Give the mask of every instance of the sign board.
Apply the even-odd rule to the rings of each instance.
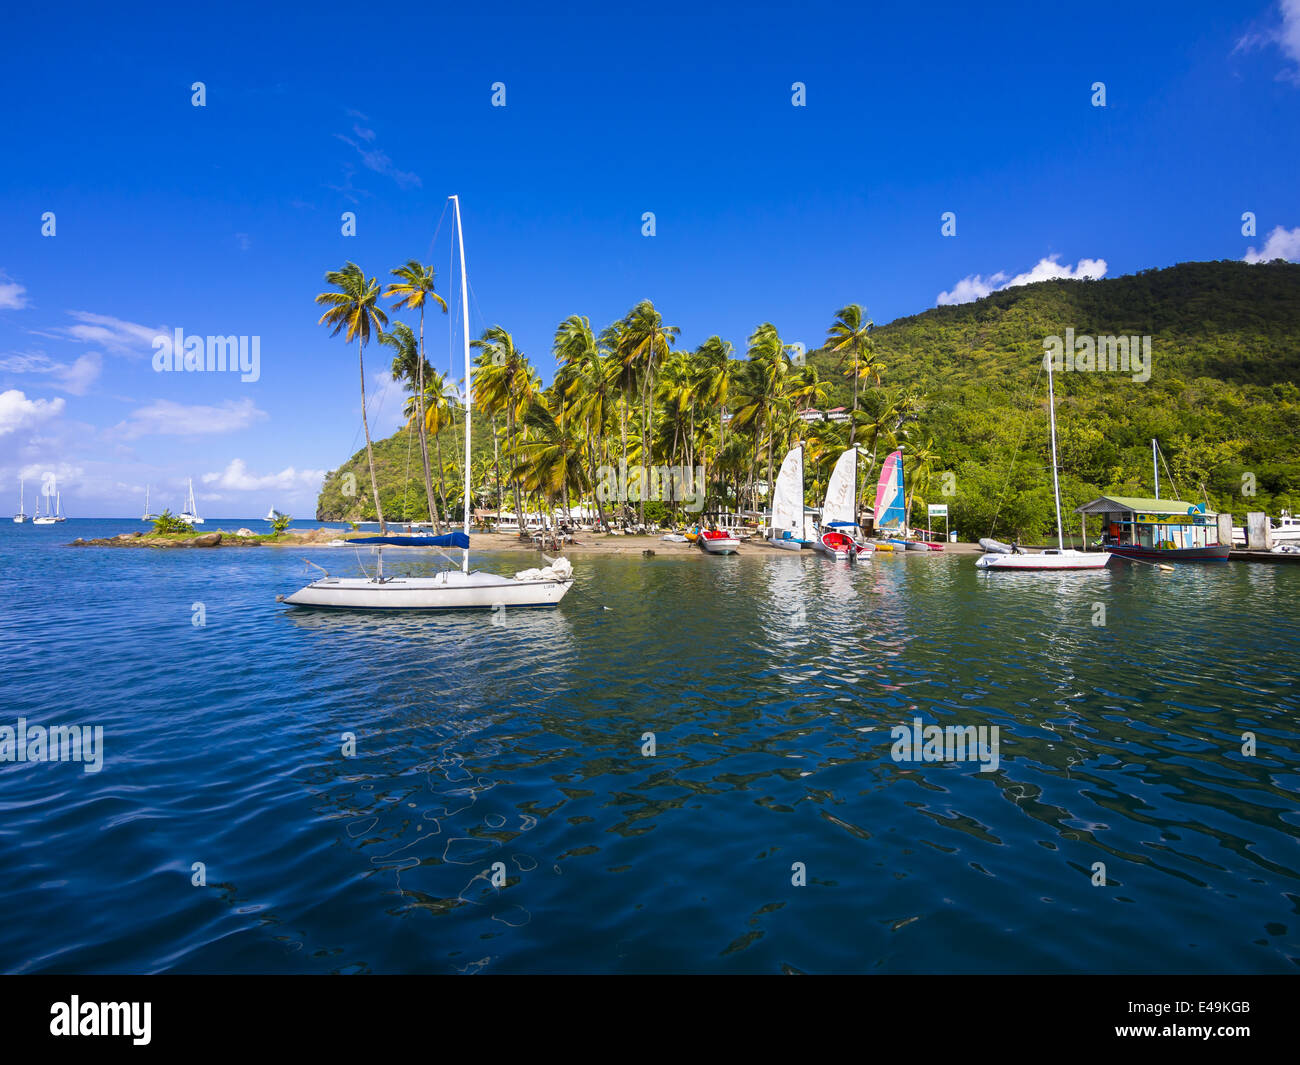
[[[928,504],[928,515],[932,517],[940,516],[948,517],[948,504]]]

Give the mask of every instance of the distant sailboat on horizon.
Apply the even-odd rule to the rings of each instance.
[[[46,498],[46,515],[39,515],[39,496],[38,499],[38,516],[34,518],[33,523],[43,525],[61,523],[67,521],[61,510],[61,491],[56,490],[56,501],[54,511],[50,511],[47,493]]]
[[[198,516],[196,503],[193,491],[192,478],[188,479],[188,494],[185,508],[179,516],[179,520],[192,526],[204,524],[204,519]]]
[[[25,513],[25,479],[20,478],[20,499],[18,512],[13,517],[12,522],[22,524],[29,520]]]
[[[146,489],[146,500],[143,514],[141,520],[148,522],[154,521],[158,516],[150,511],[149,498],[149,487],[147,484]]]

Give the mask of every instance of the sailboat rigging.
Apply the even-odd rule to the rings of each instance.
[[[471,466],[472,368],[470,351],[468,289],[459,198],[452,195],[460,270],[464,358],[466,379],[463,529],[441,536],[389,536],[374,538],[348,538],[348,542],[375,545],[380,549],[377,570],[373,577],[322,577],[282,600],[290,605],[365,610],[396,610],[493,609],[512,607],[555,606],[573,585],[572,566],[566,558],[559,557],[543,568],[526,570],[509,577],[470,570]],[[448,568],[431,577],[384,577],[382,570],[382,545],[460,548],[462,554],[460,568]]]

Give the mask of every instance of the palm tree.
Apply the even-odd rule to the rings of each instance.
[[[535,377],[524,353],[516,348],[511,334],[498,325],[486,329],[481,338],[472,342],[472,346],[480,350],[474,375],[473,393],[481,410],[492,416],[504,413],[506,418],[507,461],[512,470],[516,511],[521,527],[519,535],[524,536],[521,492],[517,469],[517,430],[519,418],[535,397]]]
[[[600,469],[608,465],[608,447],[605,427],[612,421],[618,387],[619,367],[615,359],[596,339],[587,318],[575,315],[568,318],[557,328],[553,350],[558,368],[554,386],[569,409],[570,417],[584,424],[587,455],[593,484],[600,480]],[[608,527],[601,494],[596,492],[596,505],[602,527]]]
[[[320,293],[314,301],[329,308],[317,323],[332,326],[331,336],[344,332],[346,343],[357,339],[360,374],[363,424],[369,470],[377,516],[382,532],[387,532],[381,505],[373,458],[373,452],[366,410],[363,350],[373,331],[381,334],[388,318],[378,305],[379,285],[373,277],[367,280],[357,264],[349,261],[342,270],[326,272],[325,281],[338,290]]]
[[[618,356],[626,372],[639,378],[641,385],[643,467],[653,461],[650,445],[651,398],[654,391],[655,370],[668,355],[672,343],[680,328],[664,326],[662,317],[650,300],[643,300],[634,307],[622,321],[617,351]],[[639,501],[639,521],[644,526],[644,492]]]
[[[695,356],[699,366],[700,380],[697,390],[699,403],[711,410],[716,409],[718,414],[719,432],[716,457],[719,462],[726,447],[726,408],[735,378],[736,364],[732,361],[733,349],[731,344],[714,334],[697,349]],[[706,469],[706,485],[710,482]]]
[[[733,421],[734,428],[752,430],[754,438],[751,477],[752,484],[759,453],[765,441],[767,457],[767,497],[770,501],[772,491],[774,446],[782,415],[790,410],[788,383],[790,365],[787,348],[772,323],[763,323],[749,338],[747,375],[741,386],[740,406]]]
[[[853,367],[849,375],[853,378],[854,389],[849,445],[853,446],[855,439],[861,362],[873,346],[869,335],[874,323],[865,317],[864,309],[859,304],[850,304],[836,312],[836,320],[828,331],[827,351],[841,354],[841,364],[846,356],[852,355]],[[878,381],[878,365],[874,373]]]
[[[393,306],[393,310],[418,309],[420,316],[418,345],[417,380],[411,383],[420,404],[417,420],[427,499],[431,518],[434,524],[438,524],[432,486],[423,400],[425,394],[424,373],[426,365],[424,338],[424,310],[426,300],[431,299],[446,313],[448,308],[443,298],[434,292],[435,271],[432,266],[425,267],[412,258],[404,265],[389,272],[399,280],[390,283],[384,293],[385,298],[399,297]]]
[[[406,323],[397,322],[391,331],[378,333],[379,343],[393,348],[397,352],[392,362],[392,376],[394,380],[403,382],[408,391],[414,393],[404,409],[408,428],[415,427],[422,420],[421,411],[423,400],[418,390],[424,379],[424,363],[415,334]],[[418,431],[427,482],[429,472],[428,455],[423,425],[418,425]],[[431,485],[426,485],[430,520],[436,526],[440,526],[439,512],[428,489]]]

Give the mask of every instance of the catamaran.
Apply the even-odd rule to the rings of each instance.
[[[462,530],[439,536],[349,538],[348,542],[373,545],[381,549],[374,577],[333,577],[328,574],[282,600],[290,605],[366,610],[408,610],[487,609],[557,605],[573,585],[572,565],[561,556],[545,567],[526,570],[509,577],[470,570],[471,464],[471,395],[465,405],[464,507]],[[382,570],[382,545],[458,548],[462,554],[459,570],[455,565],[430,577],[384,577]],[[458,196],[451,196],[459,253],[466,386],[472,389],[473,374],[469,333],[468,281],[465,267],[464,244]]]
[[[37,516],[33,519],[33,524],[44,525],[66,522],[66,519],[61,510],[61,491],[56,490],[56,503],[53,511],[49,511],[48,495],[46,495],[46,515],[39,514],[39,498],[38,496]]]
[[[20,497],[18,513],[13,516],[13,522],[21,524],[27,522],[28,518],[25,513],[25,479],[20,479]]]
[[[853,562],[861,558],[869,558],[875,545],[858,542],[857,499],[858,450],[854,446],[841,454],[829,478],[822,513],[821,531],[815,549],[832,560]]]
[[[1048,371],[1050,432],[1054,499],[1058,537],[1058,547],[1037,552],[1024,552],[1015,547],[1011,553],[987,553],[976,560],[976,567],[986,571],[1046,571],[1059,570],[1078,571],[1103,569],[1110,561],[1113,555],[1103,552],[1084,552],[1064,548],[1058,472],[1052,368],[1050,359],[1045,359]]]
[[[204,524],[204,519],[198,516],[196,503],[193,491],[192,482],[192,477],[188,482],[188,494],[185,508],[179,516],[179,520],[190,525],[199,525]]]
[[[781,549],[799,551],[806,544],[804,496],[804,446],[799,442],[786,454],[774,484],[771,522],[768,535],[768,544]]]

